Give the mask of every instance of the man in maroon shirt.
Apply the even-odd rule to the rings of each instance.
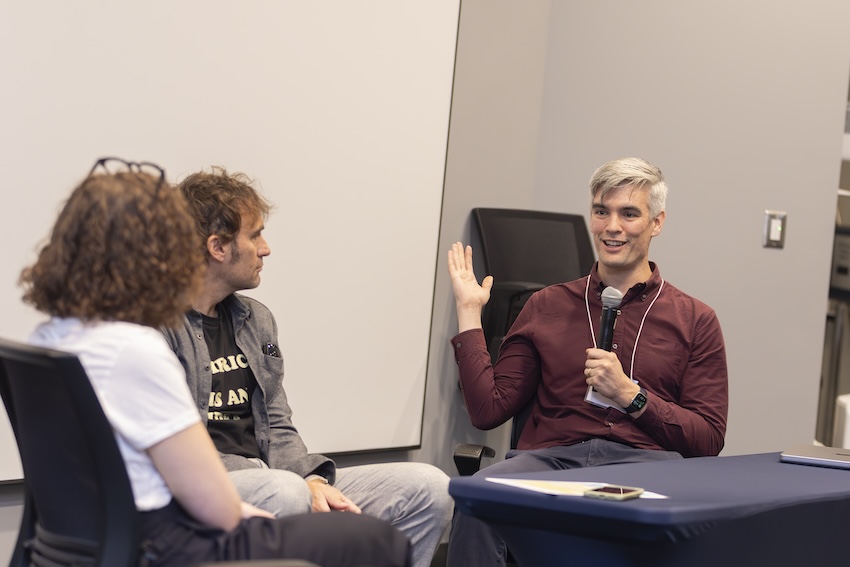
[[[714,455],[723,448],[728,406],[727,366],[722,332],[714,310],[664,281],[656,264],[648,260],[650,242],[663,228],[667,187],[658,168],[638,158],[625,158],[603,164],[590,179],[591,205],[590,232],[599,258],[588,277],[548,287],[531,296],[502,344],[496,364],[491,365],[481,325],[481,311],[489,299],[493,280],[489,275],[479,284],[472,270],[472,249],[456,242],[448,254],[448,267],[456,303],[459,332],[452,340],[467,410],[474,426],[487,430],[506,422],[530,401],[535,400],[514,452],[477,474],[491,475]],[[483,522],[464,514],[455,514],[449,545],[448,567],[505,565],[505,543]],[[603,290],[610,286],[623,293],[610,352],[597,347]]]

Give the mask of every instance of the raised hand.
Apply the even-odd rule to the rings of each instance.
[[[493,280],[492,276],[486,276],[479,285],[473,270],[472,253],[471,245],[464,248],[462,242],[456,242],[448,252],[448,269],[457,308],[458,321],[460,332],[473,328],[481,328],[481,312],[484,306],[489,301]]]

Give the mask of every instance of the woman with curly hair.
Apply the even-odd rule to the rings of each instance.
[[[409,566],[409,542],[390,525],[367,516],[348,514],[308,514],[277,519],[240,499],[198,414],[180,363],[166,343],[158,327],[179,322],[202,276],[204,263],[194,223],[182,194],[167,183],[163,170],[154,165],[107,158],[98,161],[92,171],[70,195],[35,263],[21,274],[25,301],[51,317],[30,336],[31,343],[77,354],[111,423],[125,463],[142,523],[145,556],[151,566],[182,566],[200,562],[262,558],[301,558],[327,566]]]

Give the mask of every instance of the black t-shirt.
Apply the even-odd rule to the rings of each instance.
[[[257,385],[255,377],[244,354],[236,344],[231,315],[228,309],[221,304],[216,307],[219,317],[215,318],[202,315],[205,340],[209,350],[212,381],[208,412],[208,430],[217,449],[220,453],[239,455],[247,457],[261,457],[255,435],[251,401]]]

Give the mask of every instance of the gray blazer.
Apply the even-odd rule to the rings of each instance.
[[[279,347],[277,327],[274,317],[266,306],[251,298],[234,293],[220,304],[231,311],[237,345],[245,355],[258,383],[252,399],[256,438],[262,458],[271,468],[288,470],[305,477],[311,474],[319,474],[333,484],[335,477],[335,464],[330,458],[317,454],[310,454],[292,422],[291,412],[283,386],[284,363],[282,358],[263,354],[263,346],[270,343]],[[162,329],[163,334],[184,368],[190,390],[195,398],[203,424],[207,425],[212,376],[209,352],[204,338],[202,316],[191,310],[184,318],[181,326]],[[238,455],[220,454],[228,471],[258,467],[253,461]]]

